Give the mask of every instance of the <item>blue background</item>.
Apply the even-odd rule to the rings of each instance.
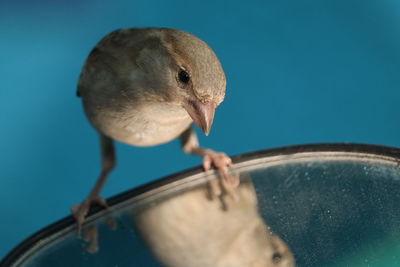
[[[227,2],[205,1],[107,1],[0,1],[0,172],[0,257],[30,234],[68,214],[70,206],[81,201],[93,185],[99,172],[99,151],[97,135],[84,117],[80,100],[75,95],[77,79],[86,56],[98,40],[112,30],[123,27],[160,26],[176,28],[187,31],[206,41],[217,53],[225,70],[228,82],[226,99],[217,112],[213,128],[209,137],[200,136],[201,144],[232,155],[271,147],[318,142],[356,142],[400,146],[400,2],[396,0],[334,0],[231,1]],[[149,148],[136,148],[121,144],[117,145],[118,165],[103,190],[103,196],[107,197],[163,176],[200,164],[201,159],[180,153],[179,142],[175,141],[165,145]]]

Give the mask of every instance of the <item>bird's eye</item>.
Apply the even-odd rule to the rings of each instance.
[[[178,74],[179,81],[185,84],[189,83],[190,79],[190,76],[188,72],[182,69],[181,69]]]

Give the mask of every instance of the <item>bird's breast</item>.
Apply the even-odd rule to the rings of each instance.
[[[136,146],[152,146],[162,144],[172,140],[179,136],[184,130],[188,128],[192,121],[186,110],[179,106],[168,104],[154,103],[128,108],[123,110],[113,111],[108,110],[104,112],[97,112],[98,116],[92,123],[99,131],[112,138],[121,142]]]

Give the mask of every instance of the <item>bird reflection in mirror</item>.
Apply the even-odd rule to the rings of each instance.
[[[180,194],[150,206],[140,212],[133,215],[134,221],[138,231],[149,248],[163,265],[173,267],[242,267],[295,266],[293,255],[287,245],[276,235],[272,233],[259,214],[256,194],[253,185],[249,180],[244,183],[243,179],[236,191],[238,200],[225,195],[220,196],[226,208],[222,208],[218,201],[208,201],[204,196],[207,190],[204,186]]]

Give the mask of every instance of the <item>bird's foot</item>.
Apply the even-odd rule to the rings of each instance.
[[[91,205],[96,204],[101,206],[107,209],[108,205],[105,199],[100,197],[97,197],[92,199],[88,198],[81,203],[73,206],[72,205],[71,210],[72,214],[76,221],[77,229],[78,236],[80,237],[81,231],[82,226],[89,211]]]
[[[221,177],[220,179],[214,179],[210,181],[211,196],[221,196],[223,191],[233,198],[234,200],[238,200],[238,196],[236,190],[240,182],[238,175],[233,174],[228,171],[233,164],[231,158],[222,152],[216,152],[210,150],[204,155],[203,160],[203,167],[205,171],[209,171],[213,165],[218,171]]]
[[[83,202],[72,207],[71,206],[71,210],[72,214],[76,221],[78,237],[81,237],[82,226],[85,220],[85,218],[89,211],[91,205],[96,204],[108,209],[108,205],[105,199],[100,197],[97,197],[92,199],[88,198]],[[83,239],[90,244],[85,249],[90,253],[95,253],[99,250],[98,241],[98,236],[97,225],[94,224],[89,226],[83,230]],[[116,230],[116,223],[112,217],[108,217],[106,222],[111,229]]]

